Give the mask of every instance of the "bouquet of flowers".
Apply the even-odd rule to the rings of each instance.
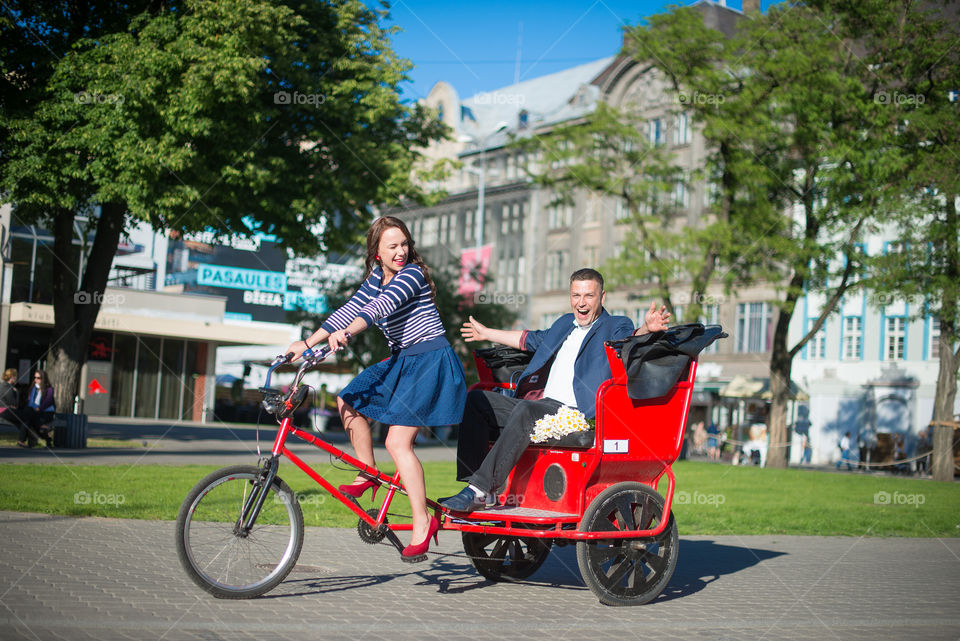
[[[570,433],[588,431],[591,427],[583,413],[576,409],[565,406],[561,406],[556,414],[544,416],[536,421],[531,439],[532,443],[542,443],[552,439],[558,439]]]

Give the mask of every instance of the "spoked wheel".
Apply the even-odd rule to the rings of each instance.
[[[462,532],[462,539],[465,551],[480,574],[491,581],[514,581],[526,579],[534,573],[545,561],[552,546],[552,540],[529,537],[511,537],[470,532]]]
[[[176,541],[179,559],[187,573],[196,584],[216,597],[231,599],[249,598],[261,595],[278,585],[294,567],[302,547],[304,526],[301,508],[294,494],[282,480],[275,478],[263,503],[262,509],[252,529],[244,534],[237,525],[245,505],[253,493],[261,490],[255,483],[260,474],[258,467],[242,465],[222,469],[208,475],[193,488],[182,505],[177,518]]]
[[[666,587],[675,569],[677,561],[678,536],[676,524],[671,513],[670,521],[664,531],[656,538],[577,541],[577,560],[584,581],[601,602],[608,605],[639,605],[651,601]],[[617,531],[655,528],[662,520],[664,499],[648,485],[631,482],[613,485],[602,492],[591,502],[579,525],[582,531]]]

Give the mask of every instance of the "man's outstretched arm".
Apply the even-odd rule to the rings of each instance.
[[[492,329],[485,326],[471,316],[468,321],[464,323],[460,330],[461,334],[465,341],[469,342],[476,341],[489,341],[520,349],[520,345],[523,334],[523,330],[506,330]]]
[[[662,306],[658,311],[656,302],[652,301],[650,307],[646,312],[643,325],[634,331],[634,335],[638,336],[653,332],[666,330],[669,326],[668,324],[670,313],[666,311],[666,307]]]

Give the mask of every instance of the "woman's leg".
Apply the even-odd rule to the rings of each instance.
[[[357,459],[372,467],[376,468],[371,430],[367,419],[342,399],[338,395],[337,403],[344,428],[349,438]],[[364,481],[363,477],[358,477],[357,481]]]
[[[408,496],[411,507],[413,522],[413,527],[410,544],[421,544],[427,536],[430,520],[426,505],[425,479],[422,466],[414,451],[414,442],[419,431],[418,427],[394,425],[390,427],[386,440],[386,448],[395,463]]]

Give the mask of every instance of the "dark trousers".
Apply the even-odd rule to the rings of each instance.
[[[562,404],[552,399],[532,400],[519,400],[496,392],[475,390],[467,394],[463,420],[459,432],[457,455],[457,480],[469,483],[486,492],[497,491],[503,484],[529,444],[536,420],[548,414],[555,413]],[[494,446],[487,451],[490,440],[495,440]]]
[[[31,406],[26,406],[17,410],[8,409],[4,414],[5,418],[12,419],[17,419],[10,421],[18,426],[19,440],[33,444],[37,443],[37,437],[41,427],[51,422],[54,414],[47,412],[39,412]]]

